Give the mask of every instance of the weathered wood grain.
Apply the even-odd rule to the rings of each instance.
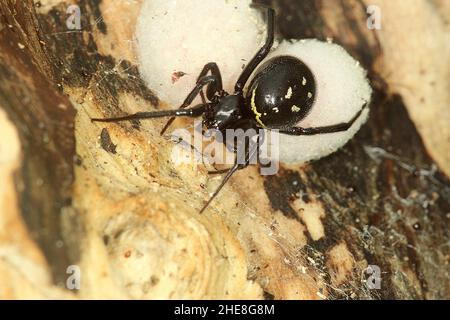
[[[12,264],[2,264],[0,279],[11,290],[0,297],[161,298],[388,299],[448,299],[450,295],[449,266],[450,184],[445,160],[449,153],[450,144],[433,136],[435,131],[425,129],[449,103],[448,95],[441,97],[435,111],[430,107],[426,117],[417,115],[419,99],[411,98],[407,92],[422,92],[423,83],[414,78],[408,79],[406,91],[401,89],[392,62],[402,63],[392,51],[390,33],[367,30],[365,2],[356,0],[340,1],[312,1],[273,0],[272,5],[277,9],[279,36],[287,38],[315,37],[323,40],[330,38],[344,47],[368,69],[374,93],[369,121],[348,145],[333,155],[305,166],[283,166],[277,176],[260,177],[256,166],[239,172],[208,211],[199,216],[198,211],[219,180],[208,176],[204,166],[196,163],[174,164],[170,154],[177,145],[168,138],[159,136],[162,121],[99,125],[90,123],[90,117],[172,107],[159,100],[140,78],[133,48],[133,34],[140,1],[77,0],[82,12],[82,30],[68,32],[66,25],[68,3],[64,0],[35,2],[6,0],[0,3],[0,105],[17,129],[22,152],[20,169],[15,172],[15,184],[5,183],[0,195],[16,194],[18,213],[0,212],[2,217],[15,220],[14,229],[0,224],[0,255],[10,260],[33,256],[33,275],[39,268],[50,280],[38,282],[26,276],[29,266],[22,265],[15,274]],[[82,272],[82,287],[75,295],[57,285],[64,286],[67,266],[77,264]],[[369,290],[364,282],[367,265],[378,265],[382,273],[381,290]],[[448,33],[448,17],[440,1],[432,3],[436,21],[442,21],[442,35]],[[386,27],[401,29],[407,19],[397,19],[391,11],[386,17]],[[21,248],[10,234],[20,230],[30,244]],[[428,69],[433,79],[442,75],[430,66],[419,66]],[[428,35],[438,44],[442,41],[441,32]],[[399,1],[390,1],[389,11],[403,6]],[[440,78],[436,86],[448,86],[450,79]],[[400,72],[413,67],[406,60]],[[430,18],[418,12],[414,20]],[[14,166],[3,172],[9,178]],[[416,6],[424,6],[425,1],[416,1]],[[438,148],[430,150],[433,143],[440,143]],[[25,285],[33,290],[19,291]],[[13,205],[3,207],[16,212]],[[6,251],[13,244],[17,250]],[[404,52],[421,56],[421,52]],[[387,4],[377,1],[382,9]]]

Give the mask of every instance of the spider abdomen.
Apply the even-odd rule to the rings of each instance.
[[[255,120],[260,127],[274,129],[282,129],[292,127],[308,114],[313,104],[316,92],[316,86],[313,74],[307,66],[300,60],[291,56],[277,56],[264,63],[256,72],[248,88],[246,98],[249,115]]]

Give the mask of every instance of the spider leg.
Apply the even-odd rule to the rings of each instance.
[[[164,110],[159,111],[149,112],[140,112],[133,114],[120,117],[110,118],[94,118],[90,121],[97,122],[114,122],[135,120],[144,119],[148,119],[166,117],[178,117],[182,116],[189,117],[198,117],[204,113],[208,105],[201,104],[189,109]]]
[[[207,105],[202,104],[192,109],[183,110],[188,106],[189,106],[202,89],[205,86],[212,83],[215,83],[217,80],[215,76],[206,76],[201,78],[194,88],[187,97],[179,109],[175,110],[166,110],[150,112],[140,112],[133,114],[121,117],[111,118],[94,118],[90,121],[97,122],[112,122],[132,120],[140,119],[144,119],[164,117],[172,116],[173,117],[185,116],[192,117],[197,117],[201,115],[205,110]]]
[[[219,186],[207,202],[202,208],[199,213],[203,213],[204,211],[210,204],[215,198],[221,190],[231,177],[239,168],[239,164],[236,162],[231,169],[229,169],[226,175]]]
[[[338,132],[347,131],[354,123],[358,119],[362,112],[367,106],[367,101],[363,106],[350,121],[327,126],[315,127],[308,128],[294,127],[287,129],[278,131],[281,133],[292,135],[312,135],[321,134],[334,133]]]
[[[244,169],[249,165],[251,160],[258,154],[259,148],[259,134],[256,142],[253,146],[249,138],[249,144],[246,149],[245,156],[245,161],[242,165],[240,162],[240,157],[236,156],[235,162],[233,166],[229,169],[223,171],[227,172],[221,183],[207,202],[200,211],[201,214],[211,203],[216,197],[234,173],[238,170]],[[219,170],[217,172],[221,171],[223,170]],[[215,171],[211,173],[216,173]]]
[[[201,79],[207,75],[210,70],[212,76],[216,77],[216,83],[210,83],[207,87],[207,97],[210,101],[215,94],[215,93],[223,90],[221,73],[216,63],[214,62],[210,62],[204,66],[197,79],[197,83],[199,83]],[[167,129],[168,129],[175,119],[175,117],[171,117],[167,122],[159,134],[163,135]],[[206,100],[204,94],[203,89],[199,91],[203,104],[206,104]],[[183,105],[179,107],[182,109],[187,107]]]
[[[274,41],[274,33],[275,15],[275,11],[271,8],[267,6],[267,36],[265,44],[263,45],[257,53],[247,65],[241,74],[237,81],[235,85],[235,92],[237,93],[242,92],[247,81],[255,69],[268,54],[269,53]]]
[[[237,128],[246,129],[252,129],[256,130],[257,139],[256,146],[253,146],[251,140],[248,141],[248,145],[246,144],[245,147],[246,152],[244,159],[244,166],[241,168],[244,168],[249,165],[252,158],[256,155],[255,152],[259,152],[261,146],[265,140],[265,135],[264,130],[257,132],[262,129],[254,126],[253,122],[248,122],[248,120],[245,120],[237,123]],[[216,170],[208,171],[208,174],[212,175],[217,174],[222,174],[227,172],[231,169],[227,168],[228,169],[220,169]],[[235,147],[234,150],[235,152],[239,149]],[[249,148],[253,152],[247,152]],[[243,160],[240,158],[237,161],[239,162]],[[245,144],[247,141],[244,141]],[[248,138],[251,139],[251,137]]]

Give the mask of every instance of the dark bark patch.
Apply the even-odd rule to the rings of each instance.
[[[299,197],[301,197],[305,202],[309,202],[310,200],[307,189],[306,189],[298,172],[293,171],[280,168],[278,175],[267,176],[264,181],[264,187],[267,195],[274,210],[280,210],[285,216],[299,220],[297,213],[289,203]]]

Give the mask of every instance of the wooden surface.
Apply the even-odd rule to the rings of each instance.
[[[0,177],[0,298],[162,298],[371,299],[404,298],[425,299],[450,299],[450,242],[449,121],[448,33],[448,1],[418,1],[408,7],[401,1],[375,1],[382,10],[383,28],[376,32],[366,29],[365,3],[361,1],[305,1],[277,0],[271,4],[277,9],[279,36],[287,38],[315,37],[323,40],[330,38],[342,45],[368,69],[374,95],[369,121],[348,145],[333,155],[305,166],[283,166],[277,176],[260,177],[257,166],[239,172],[210,209],[201,216],[197,212],[221,177],[209,178],[203,165],[194,164],[176,165],[171,160],[171,151],[178,147],[167,137],[159,136],[163,121],[101,125],[90,123],[90,117],[172,107],[159,100],[139,77],[132,41],[140,1],[85,0],[77,2],[81,8],[82,31],[68,31],[65,23],[68,3],[63,0],[27,1],[6,0],[0,3]],[[380,290],[370,290],[363,281],[367,265],[379,265],[382,281]],[[65,289],[68,265],[79,265],[82,275],[81,288],[78,292]]]

